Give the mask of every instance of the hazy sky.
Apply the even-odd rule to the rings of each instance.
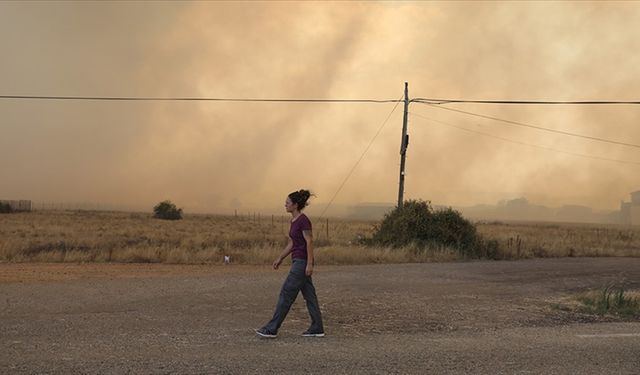
[[[0,95],[251,97],[258,98],[401,98],[404,81],[408,81],[410,97],[484,99],[563,100],[640,100],[640,2],[407,2],[397,3],[193,2],[0,2]],[[394,104],[309,104],[182,102],[97,102],[0,100],[0,198],[45,201],[96,202],[145,207],[167,198],[189,211],[227,212],[281,206],[288,192],[305,186],[318,194],[313,204],[317,213],[327,203],[391,110]],[[628,193],[640,189],[640,165],[592,160],[480,136],[410,115],[406,186],[406,197],[430,200],[437,204],[468,205],[524,196],[534,203],[547,205],[578,204],[615,209]],[[639,144],[640,140],[640,106],[512,106],[455,104],[450,107],[561,130]],[[337,205],[396,201],[402,109],[400,105],[335,201]],[[640,162],[640,149],[596,142],[512,126],[413,103],[409,112],[504,138],[575,153]]]

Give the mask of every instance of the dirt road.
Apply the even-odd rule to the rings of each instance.
[[[99,265],[0,264],[0,372],[10,374],[35,373],[155,374],[342,373],[456,373],[637,374],[640,370],[640,322],[625,322],[562,311],[552,306],[587,288],[598,288],[610,281],[625,281],[628,286],[640,289],[640,258],[569,258],[500,262],[485,262],[317,267],[314,278],[324,316],[327,336],[322,339],[299,337],[308,324],[304,303],[300,295],[276,340],[259,339],[251,332],[269,319],[287,269],[276,271],[263,267],[239,266]]]

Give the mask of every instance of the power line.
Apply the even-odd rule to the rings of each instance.
[[[381,132],[388,121],[402,100],[397,100],[395,105],[391,111],[387,116],[380,126],[375,134],[359,158],[356,162],[340,185],[327,205],[321,213],[320,218],[324,217],[324,215],[338,194],[340,192],[359,164],[361,162],[375,140]]]
[[[580,134],[533,125],[515,121],[508,120],[486,115],[450,108],[440,106],[424,102],[419,102],[419,103],[428,105],[435,108],[469,115],[501,122],[512,125],[531,128],[535,129],[559,134],[602,142],[613,144],[621,145],[629,147],[640,148],[640,145],[628,143],[607,139]]]
[[[445,99],[423,98],[415,98],[411,100],[414,102],[429,104],[469,103],[482,104],[505,104],[528,105],[636,105],[640,104],[640,101],[554,101],[532,100],[477,100],[455,99]]]
[[[425,120],[451,127],[461,130],[508,142],[537,148],[555,152],[586,158],[605,161],[629,164],[640,165],[640,162],[629,161],[625,160],[607,158],[584,154],[571,152],[538,145],[514,140],[474,130],[459,126],[446,122],[427,117],[413,112],[411,112],[412,115]]]
[[[0,95],[0,99],[46,100],[93,100],[116,101],[212,101],[235,102],[316,102],[321,103],[325,102],[332,103],[387,103],[396,102],[399,100],[375,99],[318,99],[314,98],[306,99],[284,98],[268,99],[270,98],[227,98],[205,97],[132,97],[110,96],[64,96],[42,95]],[[410,100],[413,102],[431,104],[469,103],[482,104],[505,104],[528,105],[639,105],[640,101],[555,101],[533,100],[477,100],[455,99],[415,98]]]
[[[0,99],[31,100],[64,100],[87,101],[201,101],[224,102],[282,102],[305,103],[392,103],[399,102],[398,100],[356,99],[323,99],[311,98],[307,99],[285,98],[278,98],[274,99],[264,98],[227,98],[205,97],[127,97],[95,96],[42,96],[20,95],[0,95]]]

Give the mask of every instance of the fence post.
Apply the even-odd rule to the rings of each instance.
[[[329,220],[330,219],[326,218],[326,233],[327,243],[329,240]]]

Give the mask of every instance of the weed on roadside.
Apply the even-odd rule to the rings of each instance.
[[[614,284],[609,284],[598,290],[586,292],[578,296],[577,300],[582,304],[581,309],[583,312],[601,315],[609,314],[624,317],[640,317],[640,302],[635,294],[626,290],[623,286],[617,286]]]

